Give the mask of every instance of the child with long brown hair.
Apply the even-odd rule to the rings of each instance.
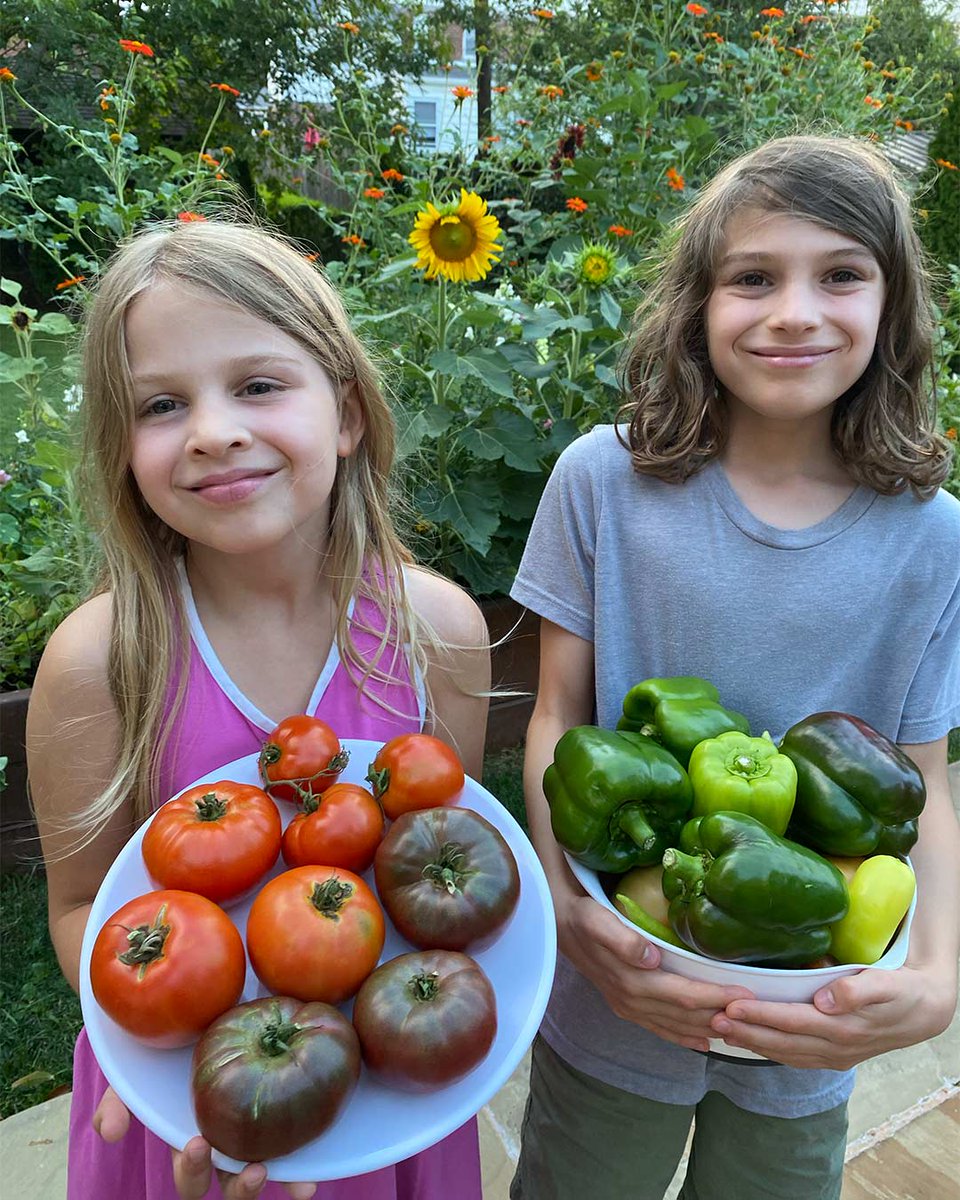
[[[660,1199],[670,1182],[695,1123],[682,1200],[830,1200],[840,1194],[852,1066],[869,1057],[928,1038],[945,1029],[954,1010],[960,929],[960,839],[947,782],[947,734],[960,720],[960,504],[940,486],[949,469],[949,443],[937,433],[931,375],[933,327],[922,259],[905,194],[883,156],[867,145],[843,138],[793,137],[771,142],[733,162],[699,195],[683,221],[623,360],[626,403],[616,426],[597,427],[566,449],[547,484],[512,595],[542,616],[540,686],[527,738],[524,786],[532,835],[552,886],[561,952],[554,991],[536,1044],[513,1200]],[[913,856],[919,899],[907,963],[897,971],[863,971],[820,990],[811,1004],[761,1004],[748,990],[691,982],[660,969],[659,950],[582,892],[554,840],[541,781],[560,735],[577,724],[615,728],[626,691],[643,677],[703,676],[717,685],[724,702],[778,739],[791,724],[818,710],[849,711],[903,745],[925,775],[927,799]],[[766,1057],[766,1062],[710,1052],[719,1042]]]
[[[109,866],[133,831],[157,805],[217,766],[258,750],[281,718],[300,711],[323,717],[341,737],[380,740],[424,728],[452,744],[474,777],[480,776],[490,680],[486,627],[475,603],[453,583],[415,567],[391,523],[388,489],[394,450],[394,420],[368,356],[351,330],[342,304],[319,270],[286,241],[250,225],[207,220],[143,232],[121,248],[98,284],[84,340],[85,463],[95,496],[106,569],[98,594],[68,617],[51,638],[37,674],[28,720],[29,773],[47,865],[51,935],[66,978],[77,988],[81,941],[93,898]],[[129,1116],[99,1071],[84,1032],[76,1048],[68,1178],[69,1199],[282,1196],[258,1163],[212,1181],[209,1146],[198,1136],[176,1155]],[[327,1200],[418,1200],[449,1195],[481,1197],[476,1127],[472,1121],[436,1147],[394,1167],[319,1188]],[[313,1194],[313,1185],[290,1184],[287,1193],[298,1198]]]

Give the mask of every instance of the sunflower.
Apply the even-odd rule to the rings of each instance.
[[[439,274],[454,282],[473,282],[485,277],[490,270],[492,262],[499,261],[499,255],[493,252],[503,249],[496,240],[502,233],[497,219],[487,212],[487,204],[479,195],[461,188],[459,204],[446,206],[442,211],[430,203],[417,214],[415,226],[408,239],[417,252],[416,269],[426,269],[426,279],[433,279]]]
[[[617,258],[615,253],[609,246],[596,242],[585,243],[573,263],[574,273],[577,279],[588,286],[599,287],[609,283],[617,272]]]

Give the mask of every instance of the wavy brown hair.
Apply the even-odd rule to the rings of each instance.
[[[306,349],[323,368],[341,398],[346,387],[355,391],[364,415],[364,434],[355,452],[339,461],[332,494],[329,542],[323,569],[332,581],[338,614],[336,636],[346,666],[360,687],[368,677],[395,678],[407,664],[425,669],[424,643],[433,644],[432,631],[419,626],[403,591],[403,565],[411,560],[390,519],[390,475],[395,449],[395,422],[369,357],[351,329],[338,293],[294,245],[251,224],[214,220],[157,227],[135,237],[119,249],[98,284],[84,336],[84,476],[98,522],[105,566],[97,591],[110,591],[114,615],[108,679],[120,720],[120,744],[113,780],[76,821],[88,839],[127,798],[132,798],[136,820],[143,820],[157,801],[157,775],[163,747],[184,691],[188,640],[176,564],[187,548],[184,537],[163,522],[143,501],[128,463],[135,404],[124,331],[127,314],[136,297],[165,280],[238,307],[283,331]],[[389,646],[381,668],[360,656],[350,632],[347,603],[355,595],[372,596],[386,618],[375,660]],[[157,682],[175,682],[176,699],[171,711],[166,687]]]
[[[726,440],[726,406],[709,360],[704,316],[731,218],[746,206],[803,219],[853,238],[870,250],[882,270],[886,290],[875,351],[865,373],[833,405],[832,445],[852,477],[886,495],[910,488],[920,497],[931,497],[950,470],[951,446],[936,430],[936,394],[932,367],[934,328],[922,249],[912,224],[909,200],[889,163],[870,145],[844,137],[792,136],[773,140],[733,161],[712,180],[673,231],[665,261],[638,313],[619,373],[626,398],[617,419],[629,429],[621,438],[631,451],[635,470],[680,483],[721,452]]]

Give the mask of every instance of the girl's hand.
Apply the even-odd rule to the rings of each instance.
[[[213,1171],[210,1146],[202,1137],[196,1136],[189,1141],[182,1152],[171,1149],[175,1185],[181,1200],[202,1200],[209,1190]],[[93,1118],[93,1128],[108,1142],[118,1142],[129,1130],[130,1113],[111,1087],[107,1087]],[[247,1164],[238,1175],[218,1170],[217,1174],[224,1200],[250,1200],[259,1195],[266,1181],[266,1171],[262,1164]],[[307,1200],[315,1194],[316,1185],[312,1183],[293,1183],[284,1185],[292,1200]]]
[[[660,949],[625,926],[621,920],[584,893],[575,894],[571,891],[563,900],[554,894],[560,949],[581,973],[593,982],[617,1017],[636,1023],[668,1041],[690,1049],[707,1051],[709,1038],[716,1036],[711,1027],[711,1020],[735,999],[753,1000],[752,994],[745,988],[720,986],[692,981],[660,969]]]
[[[905,966],[897,970],[868,970],[842,978],[817,992],[811,1004],[782,1003],[736,1000],[712,1020],[712,1031],[730,1045],[747,1048],[776,1061],[796,1067],[846,1069],[877,1055],[920,1042],[941,1033],[952,1019],[955,991],[919,968]]]

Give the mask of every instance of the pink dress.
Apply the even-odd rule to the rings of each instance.
[[[259,750],[276,723],[257,710],[227,677],[203,631],[184,575],[184,596],[192,629],[188,689],[162,769],[162,793],[168,797],[221,765]],[[120,1142],[108,1145],[92,1129],[91,1119],[107,1085],[84,1031],[80,1032],[75,1049],[68,1163],[67,1200],[176,1200],[169,1147],[132,1117],[130,1130]],[[433,1147],[394,1166],[342,1181],[320,1183],[316,1200],[481,1200],[481,1180],[477,1128],[475,1118]],[[385,685],[370,680],[367,690],[385,697],[398,716],[359,694],[333,646],[305,711],[324,718],[341,736],[384,741],[400,733],[422,729],[425,707],[422,687],[406,672],[400,683]],[[377,644],[373,635],[357,627],[356,618],[363,617],[362,624],[382,628],[383,620],[371,602],[357,601],[352,633],[362,654]],[[269,1182],[260,1194],[263,1200],[289,1200],[282,1186]],[[219,1200],[221,1191],[215,1177],[206,1197]]]

